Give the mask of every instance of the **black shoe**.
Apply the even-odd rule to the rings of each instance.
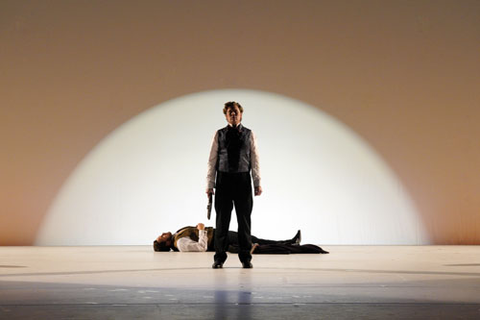
[[[242,262],[242,267],[246,269],[254,268],[253,267],[253,266],[251,262]]]
[[[297,233],[292,240],[292,245],[300,245],[301,241],[301,230],[298,230]]]
[[[218,261],[214,261],[213,265],[212,266],[213,269],[218,269],[223,268],[223,263]]]

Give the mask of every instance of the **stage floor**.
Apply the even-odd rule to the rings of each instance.
[[[480,319],[480,246],[321,246],[331,254],[321,255],[253,255],[253,269],[242,269],[236,255],[231,253],[223,269],[212,270],[213,253],[155,253],[150,246],[111,246],[107,247],[0,247],[0,319],[238,319],[407,319]]]

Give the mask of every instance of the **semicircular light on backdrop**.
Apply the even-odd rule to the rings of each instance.
[[[252,216],[252,233],[263,238],[282,239],[291,237],[301,228],[304,243],[329,244],[426,244],[428,240],[418,213],[409,196],[388,166],[366,142],[346,126],[317,108],[281,95],[251,90],[214,90],[183,96],[158,105],[129,120],[103,139],[81,162],[61,188],[42,224],[36,241],[36,245],[129,245],[150,244],[158,234],[201,222],[214,225],[215,212],[211,221],[206,221],[206,203],[205,187],[206,165],[214,131],[226,125],[222,111],[224,103],[232,100],[240,102],[245,109],[242,123],[255,132],[258,139],[264,195],[255,198]],[[235,217],[232,216],[231,231],[236,229]]]

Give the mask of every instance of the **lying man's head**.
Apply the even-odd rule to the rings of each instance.
[[[163,233],[154,240],[153,245],[154,251],[170,251],[170,250],[172,243],[172,236],[171,232],[165,232],[167,233]]]

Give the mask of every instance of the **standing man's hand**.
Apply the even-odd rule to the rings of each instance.
[[[198,223],[196,227],[197,227],[198,230],[204,230],[205,229],[205,225],[202,223]]]
[[[212,188],[208,188],[206,191],[207,197],[210,197],[210,195],[214,195],[214,189]]]
[[[255,196],[259,196],[261,195],[263,191],[261,186],[257,186],[256,188],[255,186]]]

